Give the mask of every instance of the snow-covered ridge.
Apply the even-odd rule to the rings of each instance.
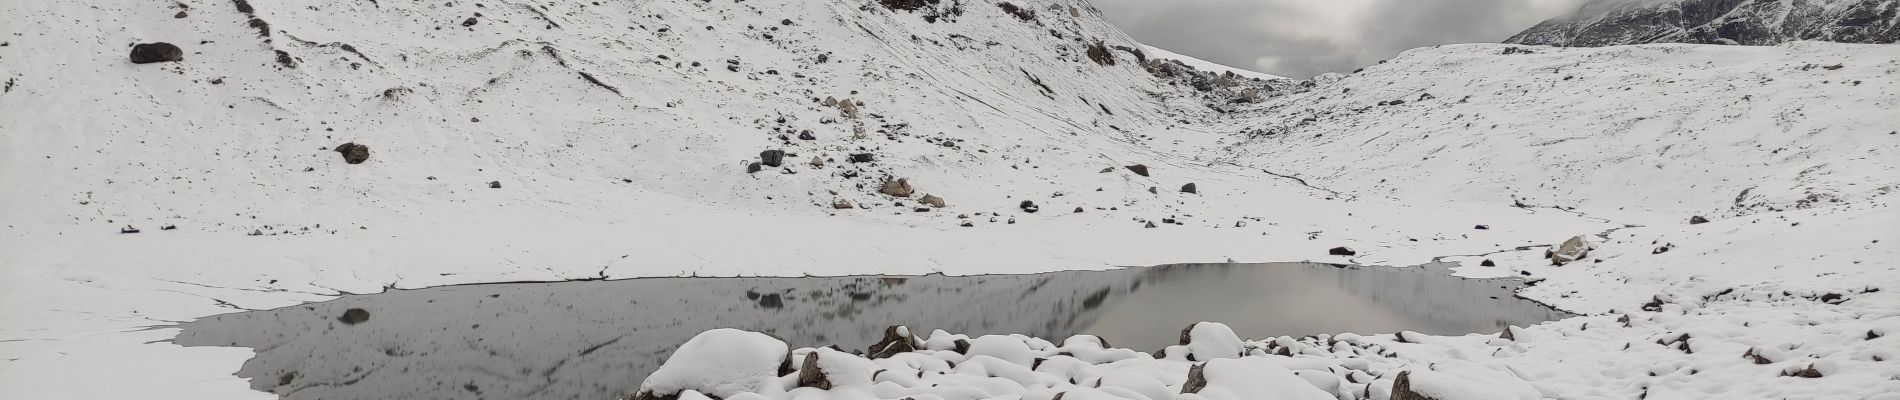
[[[1651,43],[1681,43],[1771,45],[1802,40],[1811,40],[1856,43],[1893,43],[1900,40],[1900,0],[1592,0],[1571,14],[1552,18],[1507,39],[1505,43],[1562,46],[1588,47]]]
[[[1179,61],[1200,70],[1217,73],[1225,73],[1230,72],[1241,77],[1266,80],[1285,79],[1285,77],[1236,67],[1229,66],[1184,55],[1149,45],[1142,45],[1141,49],[1145,52],[1146,57],[1153,59],[1167,59]]]

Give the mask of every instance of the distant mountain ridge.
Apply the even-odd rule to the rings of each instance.
[[[1504,43],[1577,47],[1591,47],[1651,43],[1677,43],[1771,45],[1800,40],[1811,40],[1851,43],[1893,43],[1900,39],[1900,0],[1591,0],[1572,14],[1550,19],[1507,39]]]

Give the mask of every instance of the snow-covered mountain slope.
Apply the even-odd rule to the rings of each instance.
[[[1547,20],[1508,39],[1505,43],[1577,47],[1589,47],[1649,43],[1681,43],[1771,45],[1800,40],[1810,40],[1855,43],[1893,43],[1900,39],[1900,1],[1890,0],[1592,0],[1571,14]]]
[[[1894,158],[1895,48],[1815,42],[1752,50],[1696,46],[1644,46],[1586,51],[1486,45],[1421,49],[1350,77],[1295,82],[1224,79],[1140,59],[1136,44],[1080,1],[834,0],[819,2],[233,2],[205,0],[176,3],[0,2],[0,76],[0,356],[0,392],[18,398],[250,398],[262,396],[231,375],[248,351],[164,345],[177,330],[153,327],[239,309],[282,307],[354,292],[480,282],[672,276],[1013,273],[1220,260],[1415,264],[1450,255],[1476,277],[1528,273],[1545,281],[1525,294],[1573,311],[1594,312],[1640,303],[1656,294],[1782,280],[1790,290],[1826,291],[1895,281]],[[1576,235],[1608,232],[1589,262],[1549,268],[1539,250]],[[184,49],[180,62],[130,64],[131,44],[162,41]],[[334,149],[347,142],[369,146],[367,161],[351,165]],[[886,176],[907,179],[910,198],[880,193]],[[768,149],[786,152],[780,166],[747,171]],[[943,207],[919,205],[925,193],[943,198]],[[1356,256],[1327,256],[1334,246],[1351,246]],[[1691,213],[1716,222],[1687,226]]]
[[[1900,260],[1900,213],[1895,196],[1900,188],[1900,94],[1900,47],[1804,42],[1771,47],[1656,45],[1569,49],[1499,45],[1460,45],[1415,49],[1316,91],[1268,100],[1229,129],[1255,132],[1217,152],[1223,162],[1295,173],[1309,183],[1340,192],[1421,202],[1490,201],[1601,218],[1631,227],[1606,234],[1596,261],[1582,267],[1549,267],[1542,248],[1484,257],[1553,279],[1526,292],[1578,311],[1602,311],[1673,287],[1706,290],[1771,281],[1806,290],[1847,290],[1869,282],[1900,281],[1894,260]],[[1573,296],[1620,300],[1583,307]],[[1692,226],[1697,216],[1713,222]]]
[[[1164,59],[1175,60],[1200,70],[1220,74],[1230,73],[1246,78],[1270,80],[1287,78],[1281,76],[1229,66],[1184,55],[1156,47],[1144,45],[1141,48],[1148,59]]]

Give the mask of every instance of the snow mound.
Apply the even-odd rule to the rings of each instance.
[[[640,394],[657,397],[673,396],[687,390],[724,398],[740,393],[758,390],[764,382],[774,381],[788,353],[788,345],[766,334],[729,329],[716,329],[701,333],[680,346],[663,366],[647,378],[640,388]]]

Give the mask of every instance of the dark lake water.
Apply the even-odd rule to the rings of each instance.
[[[348,296],[325,302],[209,317],[185,324],[174,342],[182,345],[248,347],[259,352],[238,373],[256,389],[290,399],[611,399],[633,391],[677,346],[703,330],[725,327],[773,333],[798,347],[838,344],[847,349],[862,349],[877,341],[886,325],[906,324],[921,335],[936,329],[971,335],[1021,333],[1056,341],[1077,334],[1098,334],[1115,346],[1150,351],[1176,343],[1181,328],[1198,321],[1224,322],[1248,339],[1344,332],[1375,334],[1406,330],[1435,334],[1486,333],[1566,317],[1565,313],[1513,296],[1521,281],[1455,278],[1430,267],[1390,268],[1303,263],[1200,264],[1027,275],[794,278],[659,278],[606,281],[465,285]]]

